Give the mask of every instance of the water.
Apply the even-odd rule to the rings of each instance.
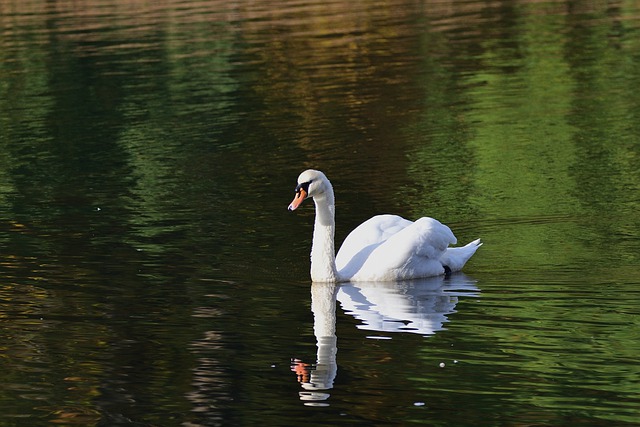
[[[640,192],[640,97],[640,5],[636,2],[313,2],[97,2],[0,2],[0,256],[0,425],[194,426],[241,425],[640,425],[640,301]],[[313,211],[309,204],[292,214],[286,211],[299,172],[311,166],[326,171],[337,193],[337,241],[370,215],[391,212],[413,219],[426,214],[449,224],[462,244],[480,236],[485,243],[460,275],[403,283],[312,286],[308,274]]]

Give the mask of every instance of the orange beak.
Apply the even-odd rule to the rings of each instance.
[[[303,201],[304,201],[307,196],[307,192],[303,189],[305,188],[300,188],[298,192],[296,192],[296,194],[293,200],[288,207],[288,211],[293,211],[298,208]]]

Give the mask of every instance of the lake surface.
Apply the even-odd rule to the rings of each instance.
[[[0,1],[0,426],[224,426],[231,425],[640,426],[640,1],[463,1],[115,1]],[[337,243],[359,223],[378,213],[395,213],[411,219],[430,215],[449,225],[462,244],[479,237],[485,242],[460,275],[407,282],[330,285],[312,284],[308,274],[314,206],[309,201],[294,213],[286,212],[300,171],[312,167],[325,171],[337,192]]]

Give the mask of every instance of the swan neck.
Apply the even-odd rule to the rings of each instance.
[[[337,274],[335,262],[334,237],[335,231],[335,207],[334,196],[331,189],[322,195],[314,197],[316,212],[311,257],[311,277],[313,282],[335,282],[337,279]]]

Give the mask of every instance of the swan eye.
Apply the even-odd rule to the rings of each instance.
[[[304,190],[305,193],[308,194],[309,185],[310,185],[312,181],[308,181],[308,182],[301,183],[296,186],[295,191],[297,193],[298,193],[302,190]]]

